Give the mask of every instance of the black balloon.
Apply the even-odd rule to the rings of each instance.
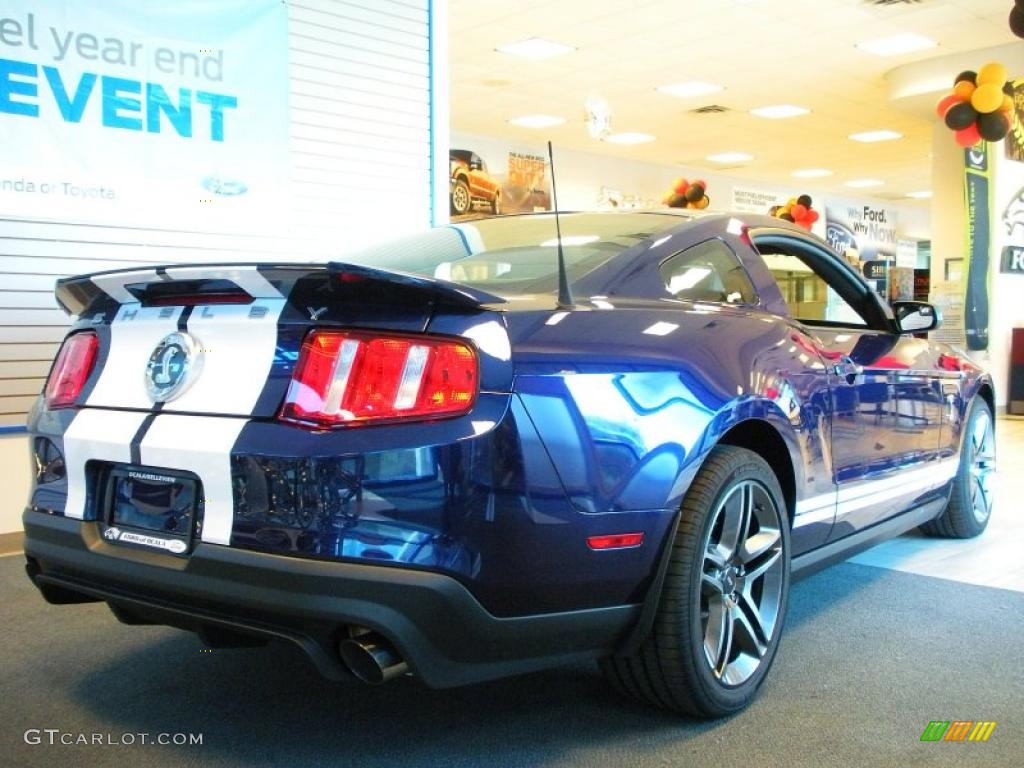
[[[954,81],[954,85],[960,82],[966,80],[976,84],[977,73],[975,71],[967,70],[957,75]]]
[[[804,194],[799,196],[797,200],[798,204],[802,205],[809,209],[812,207],[812,199],[808,194]]]
[[[686,200],[691,203],[696,203],[704,197],[705,193],[704,189],[700,186],[696,184],[691,184],[687,190],[685,196]]]
[[[1004,85],[1002,89],[1004,94],[1012,97],[1014,93],[1014,86],[1012,81],[1007,81]]]
[[[793,216],[789,213],[783,213],[778,217],[786,221],[791,222],[795,222],[795,220]]]
[[[979,115],[977,123],[979,133],[984,140],[990,142],[996,142],[1002,140],[1008,132],[1009,128],[1009,123],[1005,117],[999,112],[993,112]]]
[[[1024,5],[1017,4],[1011,11],[1009,17],[1009,25],[1012,32],[1019,37],[1024,38]]]
[[[945,117],[945,123],[948,128],[955,131],[965,129],[975,122],[978,116],[978,112],[972,107],[970,103],[964,102],[955,105],[948,110]]]

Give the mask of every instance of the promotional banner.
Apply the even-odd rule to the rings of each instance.
[[[507,153],[507,170],[503,173],[496,172],[484,157],[472,149],[453,149],[449,151],[450,180],[449,185],[451,221],[457,221],[478,217],[482,214],[520,213],[550,210],[552,205],[547,160],[544,156],[511,151]]]
[[[102,0],[91,4],[64,0],[3,0],[0,19],[0,212],[18,217],[141,225],[228,229],[273,226],[285,209],[288,154],[287,12],[281,0],[222,0],[218,2],[145,0]]]
[[[988,282],[991,216],[991,199],[989,143],[982,142],[976,146],[964,150],[965,166],[965,189],[966,239],[964,272],[966,276],[964,310],[964,324],[967,349],[974,351],[987,350],[989,340],[989,307]]]
[[[767,214],[772,207],[785,203],[787,198],[781,194],[769,191],[759,190],[738,186],[734,186],[732,190],[732,205],[730,210],[741,213]]]
[[[826,231],[825,238],[836,253],[848,259],[870,281],[874,282],[878,291],[886,295],[889,272],[895,263],[897,250],[896,241],[897,212],[890,208],[869,204],[830,201],[826,204],[825,213]]]
[[[1010,130],[1004,141],[1006,158],[1013,161],[1024,162],[1024,78],[1013,81],[1013,93],[1014,109],[1011,115],[1011,123]]]

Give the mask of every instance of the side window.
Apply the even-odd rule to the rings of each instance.
[[[820,275],[809,265],[797,256],[781,253],[762,253],[763,260],[776,281],[792,317],[807,324],[831,324],[868,327],[868,323],[858,310],[849,303]]]
[[[661,264],[660,271],[666,289],[673,297],[678,299],[736,304],[753,304],[757,302],[757,294],[744,268],[732,250],[721,240],[711,239],[673,255]]]

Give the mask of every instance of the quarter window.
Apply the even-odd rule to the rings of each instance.
[[[673,255],[660,265],[660,271],[666,291],[677,299],[735,304],[754,304],[757,300],[756,292],[744,268],[732,250],[721,240],[711,239]]]
[[[863,316],[832,287],[828,282],[801,259],[794,255],[761,251],[764,261],[778,285],[792,317],[807,324],[833,324],[847,326],[868,326]]]

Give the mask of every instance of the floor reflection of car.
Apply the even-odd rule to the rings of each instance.
[[[480,156],[468,150],[452,149],[450,153],[450,198],[451,214],[462,215],[472,212],[474,204],[486,205],[494,215],[501,212],[501,185],[489,174],[486,164]]]

